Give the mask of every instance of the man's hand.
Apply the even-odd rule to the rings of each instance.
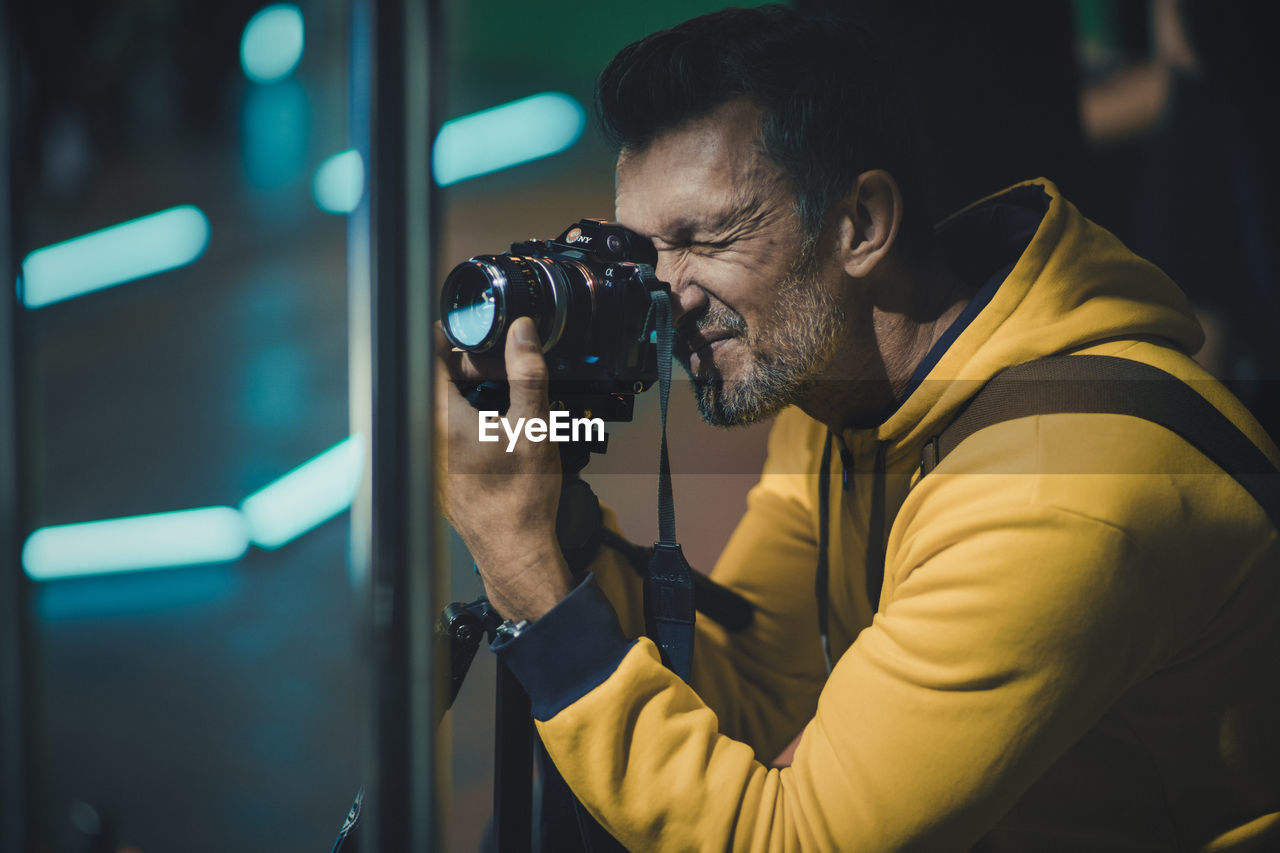
[[[555,522],[561,487],[561,463],[556,444],[519,439],[510,453],[506,441],[479,442],[479,414],[461,394],[456,384],[506,376],[510,386],[509,419],[549,417],[548,374],[534,322],[522,316],[508,329],[503,364],[452,350],[442,332],[437,331],[436,424],[440,442],[436,460],[441,510],[462,538],[476,562],[491,602],[504,618],[535,620],[543,615],[572,589],[572,580],[556,539]]]

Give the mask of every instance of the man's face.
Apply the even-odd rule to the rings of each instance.
[[[716,426],[755,423],[800,400],[832,361],[848,328],[835,269],[822,261],[815,244],[805,239],[790,187],[780,170],[758,150],[759,111],[746,101],[733,101],[704,118],[663,134],[642,150],[622,153],[617,168],[617,221],[652,240],[658,251],[657,275],[672,286],[678,335],[676,354],[692,378],[703,418]]]

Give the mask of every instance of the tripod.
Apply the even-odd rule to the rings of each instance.
[[[493,826],[498,853],[523,853],[533,850],[533,768],[535,757],[535,736],[529,697],[501,658],[497,664],[495,703],[494,805]],[[581,576],[601,546],[602,518],[598,498],[580,475],[593,453],[605,453],[608,437],[601,441],[578,441],[561,444],[562,486],[556,522],[559,545],[575,577]],[[449,643],[451,674],[450,707],[460,690],[484,635],[492,642],[503,620],[484,595],[471,602],[450,604],[441,615],[440,630]],[[571,812],[574,816],[583,850],[593,853],[608,853],[624,849],[593,820],[571,794],[543,750],[538,754],[543,784],[543,816],[558,810],[561,824]],[[542,824],[543,834],[565,829]],[[557,843],[556,851],[565,849]]]

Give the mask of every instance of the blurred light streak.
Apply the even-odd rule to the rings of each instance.
[[[353,435],[312,459],[245,499],[240,509],[248,525],[250,539],[255,545],[270,549],[280,547],[350,507],[359,483],[364,457],[364,442],[361,435]]]
[[[144,617],[150,614],[171,613],[177,609],[205,607],[230,598],[238,592],[242,583],[234,563],[179,567],[171,571],[130,572],[83,576],[34,585],[34,608],[41,622],[105,617]]]
[[[107,287],[186,265],[201,256],[209,241],[209,223],[203,212],[191,205],[182,205],[33,251],[22,263],[23,301],[28,308],[37,308]]]
[[[581,137],[586,121],[586,113],[581,104],[569,95],[556,92],[545,92],[446,122],[441,129],[433,148],[433,169],[437,184],[444,186],[554,154],[569,148]]]
[[[249,79],[257,83],[270,83],[285,78],[295,69],[301,58],[305,43],[303,17],[299,8],[291,4],[275,4],[262,9],[252,17],[246,26],[242,36],[240,50],[242,68]]]
[[[46,527],[34,531],[23,546],[22,561],[27,574],[33,581],[228,561],[240,558],[249,548],[247,525],[241,514],[231,507],[211,507],[189,510]]]
[[[364,191],[365,170],[362,158],[359,152],[353,149],[336,154],[323,161],[317,169],[313,182],[313,195],[316,203],[321,209],[331,213],[346,214],[351,212],[357,207]]]
[[[305,172],[309,130],[309,106],[306,92],[297,80],[285,80],[268,85],[252,87],[244,93],[241,116],[241,136],[242,154],[246,177],[251,185],[257,189],[272,190],[286,186],[303,176]]]
[[[360,434],[349,437],[245,499],[239,510],[228,507],[214,507],[45,527],[32,532],[24,546],[21,560],[29,578],[39,581],[231,561],[242,557],[252,543],[269,550],[282,546],[350,507],[362,473],[365,442]]]

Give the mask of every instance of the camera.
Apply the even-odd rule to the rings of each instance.
[[[669,290],[653,273],[658,254],[650,241],[618,224],[584,218],[553,240],[512,243],[509,253],[476,256],[455,266],[445,279],[441,295],[442,329],[455,347],[475,354],[501,349],[511,322],[526,315],[536,323],[550,374],[550,394],[553,407],[563,407],[573,414],[613,421],[630,421],[635,394],[644,391],[657,380],[657,351],[650,309],[652,292]]]

